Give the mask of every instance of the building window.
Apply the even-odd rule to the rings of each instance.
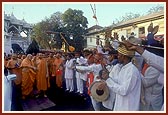
[[[163,33],[164,33],[164,23],[160,23],[159,26],[158,32]]]
[[[126,31],[127,33],[127,39],[131,34],[131,29],[127,29]]]
[[[90,42],[92,42],[92,38],[90,38]]]
[[[145,36],[145,27],[141,27],[140,29],[139,27],[139,38],[144,38]]]

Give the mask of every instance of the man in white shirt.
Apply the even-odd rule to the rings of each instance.
[[[120,67],[119,71],[115,71],[117,72],[113,75],[115,76],[109,76],[109,78],[99,86],[100,89],[104,88],[104,85],[107,85],[112,91],[116,93],[116,97],[114,107],[114,111],[135,111],[139,110],[140,99],[141,83],[140,73],[139,71],[131,61],[131,60],[135,53],[134,51],[128,51],[125,46],[126,45],[120,44],[118,48],[118,58],[119,64],[115,65],[116,66]]]
[[[150,52],[139,46],[136,46],[127,41],[124,42],[124,43],[127,47],[129,50],[133,50],[137,52],[141,55],[142,55],[142,57],[146,60],[147,64],[148,64],[153,67],[157,69],[160,73],[160,75],[158,79],[158,81],[159,83],[164,85],[164,58],[160,56],[156,55],[155,54]],[[164,110],[164,105],[163,105],[161,110]]]
[[[100,62],[101,62],[101,58],[99,57],[102,57],[98,54],[95,54],[94,59],[94,63],[90,65],[86,66],[76,66],[77,71],[78,71],[82,72],[80,71],[87,72],[93,72],[94,78],[93,82],[99,79],[98,76],[99,76],[99,72],[102,70],[102,66]],[[100,109],[100,103],[93,99],[91,95],[90,97],[91,97],[92,104],[95,111],[99,111]]]

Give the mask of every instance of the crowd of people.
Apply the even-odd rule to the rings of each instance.
[[[157,55],[153,52],[149,52],[147,48],[144,48],[133,43],[129,39],[122,42],[118,42],[117,46],[108,48],[102,47],[99,43],[99,39],[97,42],[97,49],[91,50],[84,50],[80,52],[71,52],[67,53],[63,52],[47,53],[42,53],[22,55],[13,54],[9,57],[5,56],[4,63],[6,73],[12,74],[16,74],[17,76],[14,82],[17,86],[21,88],[22,94],[22,99],[25,99],[29,96],[34,96],[37,98],[41,95],[47,98],[46,92],[50,85],[53,81],[59,88],[63,88],[63,80],[65,80],[66,86],[65,91],[70,92],[75,92],[81,95],[89,95],[94,109],[96,111],[101,111],[103,106],[107,111],[157,111],[164,110],[163,106],[164,100],[164,95],[163,91],[164,85],[164,59],[163,55]],[[107,86],[109,91],[109,95],[106,100],[98,101],[95,98],[92,94],[90,85],[97,81],[101,82],[100,83],[97,88],[99,90],[104,90]],[[35,89],[37,92],[33,93]],[[76,78],[74,81],[74,77]]]

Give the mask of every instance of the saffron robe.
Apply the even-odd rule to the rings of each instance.
[[[35,80],[35,77],[36,73],[33,69],[32,66],[33,68],[31,61],[29,59],[25,58],[22,62],[20,66],[22,69],[22,84],[21,85],[22,95],[25,96],[29,95],[33,90],[33,84]]]

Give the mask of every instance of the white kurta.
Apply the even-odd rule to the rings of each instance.
[[[76,78],[77,88],[77,92],[80,92],[82,95],[84,88],[83,81],[87,81],[87,72],[85,73],[81,73],[76,71]],[[76,61],[77,65],[75,66],[83,65],[87,65],[87,59],[81,56],[81,57],[76,59]]]
[[[117,50],[119,45],[118,40],[114,39],[111,44],[112,44],[112,47],[116,50]]]
[[[102,49],[103,49],[101,45],[98,45],[96,46],[98,53],[103,53]]]
[[[77,69],[84,71],[93,72],[94,77],[94,81],[95,81],[97,76],[99,76],[99,73],[101,69],[102,71],[102,67],[101,64],[91,64],[93,65],[85,66],[76,66],[76,70]]]
[[[157,82],[157,80],[160,74],[160,72],[156,69],[150,66],[146,69],[146,70],[144,74],[144,76],[142,76],[142,83],[144,84],[142,84],[144,88],[144,98],[146,102],[146,104],[145,105],[141,104],[141,109],[144,110],[149,111],[154,110],[152,111],[157,111],[161,109],[163,103],[163,99],[162,92],[163,85],[162,85]]]
[[[108,87],[112,89],[116,94],[116,98],[114,107],[114,111],[135,111],[139,110],[140,100],[141,85],[141,81],[140,74],[137,68],[131,62],[122,67],[120,71],[117,76],[117,81],[116,81],[111,78],[109,78],[106,80]]]
[[[9,80],[7,76],[4,76],[4,111],[11,111],[12,97],[12,81],[10,79]]]
[[[79,63],[79,65],[89,65],[87,63],[87,59],[81,56],[79,59],[78,61],[77,59],[77,63]],[[87,72],[83,73],[79,73],[80,80],[81,79],[85,81],[87,81]]]
[[[93,72],[94,78],[93,82],[97,80],[96,77],[100,75],[99,74],[100,70],[102,70],[102,68],[101,64],[92,64],[88,66],[76,66],[76,70],[77,69],[89,72]],[[91,95],[91,99],[93,107],[95,111],[99,111],[100,109],[100,107],[101,103],[96,101],[96,99],[95,101]]]
[[[160,56],[158,56],[146,50],[145,50],[142,55],[142,56],[146,61],[149,65],[155,68],[161,72],[161,73],[158,79],[158,82],[164,85],[164,58]],[[164,110],[164,105],[163,105],[161,110]]]
[[[73,63],[73,59],[69,60],[67,60],[65,66],[65,78],[68,79],[73,79],[73,68],[72,70]]]
[[[67,60],[65,66],[65,76],[66,86],[66,90],[70,90],[71,93],[74,89],[73,78],[73,69],[74,61],[73,63],[74,59],[69,59],[71,60]]]
[[[146,50],[145,50],[142,55],[142,56],[146,61],[149,65],[157,69],[161,72],[164,73],[164,58],[160,56],[158,56]]]
[[[103,106],[109,109],[113,109],[116,95],[114,91],[110,88],[109,89],[110,95],[108,99],[106,101],[102,102]],[[115,81],[116,82],[117,82],[117,78],[121,68],[121,65],[119,64],[114,65],[116,66],[111,65],[113,66],[112,69],[110,69],[109,77]]]

